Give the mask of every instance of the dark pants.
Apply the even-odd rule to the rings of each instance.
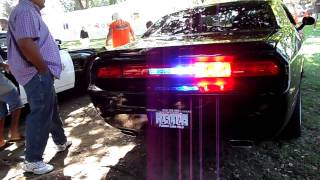
[[[26,124],[26,141],[25,160],[32,162],[42,161],[44,159],[42,157],[46,146],[48,138],[51,132],[53,140],[56,144],[64,144],[66,141],[66,137],[63,128],[63,124],[60,118],[58,111],[57,99],[54,87],[54,81],[53,76],[49,73],[41,75],[39,74],[34,76],[24,87],[30,107],[30,113],[27,117]]]

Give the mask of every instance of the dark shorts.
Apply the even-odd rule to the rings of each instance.
[[[0,118],[5,118],[8,114],[9,111],[10,113],[20,108],[24,107],[24,106],[16,89],[15,89],[11,91],[2,95],[0,95]]]

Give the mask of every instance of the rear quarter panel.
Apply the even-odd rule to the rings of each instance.
[[[303,63],[305,58],[301,51],[302,44],[303,40],[301,36],[294,25],[290,22],[285,11],[281,5],[277,4],[272,6],[272,8],[275,14],[280,30],[276,37],[272,37],[279,40],[276,46],[276,50],[279,55],[284,59],[287,64],[288,86],[284,93],[286,97],[287,105],[287,110],[286,121],[288,121],[292,114],[296,101],[300,86],[301,80],[301,75],[303,68]]]

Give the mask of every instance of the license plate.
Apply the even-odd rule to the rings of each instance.
[[[184,129],[189,127],[189,117],[190,111],[181,110],[173,109],[162,109],[161,111],[155,110],[149,110],[150,113],[151,111],[151,122],[152,126],[154,126],[162,128],[167,128]]]

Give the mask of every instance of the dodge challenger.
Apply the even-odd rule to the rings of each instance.
[[[100,52],[91,66],[89,92],[92,102],[107,123],[126,132],[134,133],[149,132],[155,130],[164,130],[197,134],[201,133],[205,136],[206,132],[219,132],[222,138],[230,140],[261,140],[281,138],[287,139],[296,138],[301,135],[301,86],[304,58],[300,51],[303,41],[301,30],[306,25],[311,25],[316,21],[311,17],[304,17],[302,24],[298,25],[282,1],[270,0],[242,0],[234,1],[228,0],[195,7],[168,14],[157,21],[145,32],[141,39],[111,51]],[[128,116],[132,118],[118,118],[124,115],[137,115],[144,114],[146,118],[137,118]]]

